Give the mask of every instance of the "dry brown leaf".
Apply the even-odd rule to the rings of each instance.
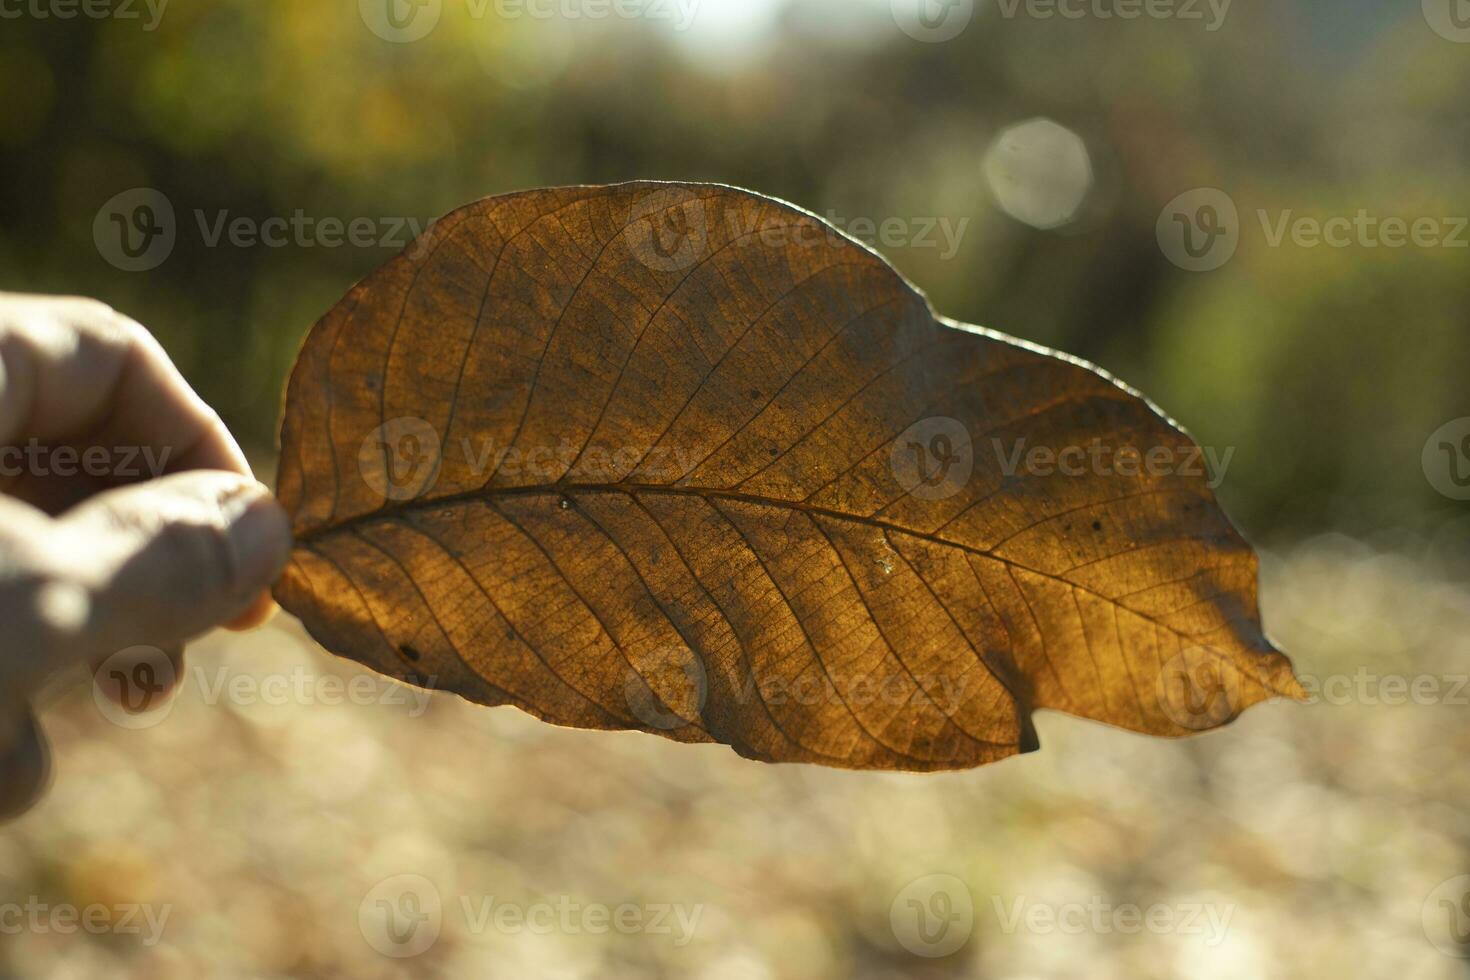
[[[1271,695],[1302,696],[1288,661],[1267,642],[1257,617],[1255,556],[1217,507],[1197,446],[1136,393],[1076,360],[943,318],[877,255],[798,208],[730,187],[639,183],[532,191],[484,200],[445,216],[416,244],[352,289],[312,330],[290,380],[283,428],[280,497],[292,514],[299,546],[276,595],[326,647],[378,671],[486,704],[512,704],[555,724],[592,729],[638,729],[689,742],[721,741],[751,759],[925,771],[969,767],[1036,748],[1032,711],[1048,707],[1149,734],[1180,735],[1217,726]]]

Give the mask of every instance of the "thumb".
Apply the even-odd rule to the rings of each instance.
[[[58,520],[55,553],[73,565],[64,576],[80,585],[90,601],[82,631],[83,656],[94,656],[132,645],[173,646],[248,613],[283,569],[293,544],[288,517],[264,486],[238,474],[210,471],[191,471],[98,494]]]

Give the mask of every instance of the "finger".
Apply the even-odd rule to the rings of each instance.
[[[239,632],[246,632],[262,628],[273,619],[280,609],[269,592],[262,592],[251,607],[239,616],[224,625],[227,629]]]
[[[182,643],[163,649],[145,646],[126,648],[108,656],[93,659],[92,669],[94,686],[113,703],[129,712],[140,709],[132,690],[146,690],[149,697],[141,711],[171,697],[184,675],[184,649]]]
[[[154,472],[140,472],[140,477],[193,469],[215,469],[251,475],[243,454],[214,411],[195,394],[156,339],[134,321],[92,300],[0,294],[0,445],[13,445],[34,439],[42,443],[63,443],[137,452]]]
[[[28,708],[22,708],[0,735],[0,821],[9,820],[26,811],[43,795],[49,781],[51,772],[49,748],[34,716]]]
[[[266,488],[239,475],[214,471],[196,471],[109,491],[92,498],[55,522],[53,555],[64,576],[85,586],[90,602],[84,640],[89,658],[129,646],[149,645],[167,649],[222,624],[232,622],[255,607],[261,595],[281,573],[293,544],[288,518]]]
[[[78,640],[85,634],[90,605],[87,591],[57,560],[57,523],[35,508],[0,495],[0,622],[3,626],[4,643],[0,654],[0,739],[5,736],[12,710],[22,705],[51,675],[75,662]]]

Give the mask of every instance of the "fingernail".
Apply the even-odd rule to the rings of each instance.
[[[262,628],[270,623],[279,610],[269,591],[264,591],[255,596],[250,606],[224,626],[228,629],[236,632],[251,632]]]
[[[243,591],[261,590],[273,583],[287,562],[293,542],[289,518],[267,489],[257,484],[243,488],[223,501],[221,507],[226,518],[228,539],[233,554],[238,586]]]

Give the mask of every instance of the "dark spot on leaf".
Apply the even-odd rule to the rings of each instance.
[[[399,647],[399,653],[406,659],[412,662],[418,662],[421,658],[421,654],[413,647],[409,645],[404,645]]]
[[[1092,522],[1092,527],[1094,531],[1100,531],[1102,528],[1101,522],[1096,520]]]

